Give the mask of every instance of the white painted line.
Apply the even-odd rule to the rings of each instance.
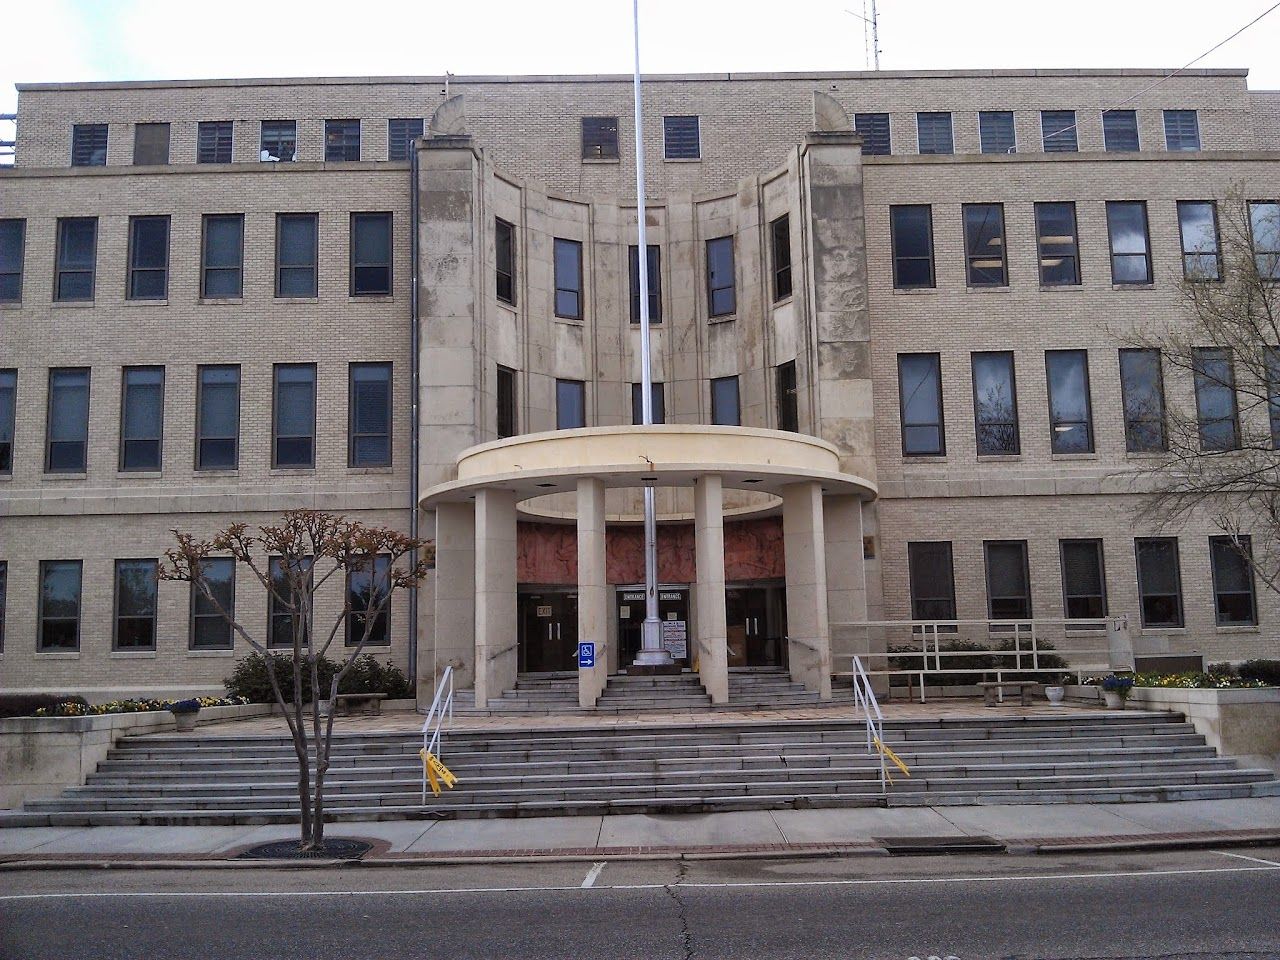
[[[585,889],[593,887],[600,874],[606,865],[607,862],[595,862],[582,882],[580,888]]]
[[[1280,871],[1280,863],[1263,866],[1181,869],[1158,871],[1136,871],[1093,873],[994,876],[734,882],[684,882],[675,885],[658,883],[602,886],[586,888],[592,891],[634,891],[663,890],[669,887],[720,889],[728,888],[809,887],[1018,882],[1060,880],[1089,880],[1123,878],[1143,879],[1157,877]],[[345,890],[319,891],[145,891],[19,894],[0,895],[0,902],[63,899],[134,898],[175,898],[318,898],[364,896],[431,896],[464,894],[554,892],[582,892],[582,886],[552,886]]]
[[[1225,856],[1248,861],[1273,867],[1280,867],[1280,862],[1264,859],[1223,851],[1213,851]]]

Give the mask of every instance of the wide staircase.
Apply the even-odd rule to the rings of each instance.
[[[326,810],[334,820],[697,812],[751,809],[959,804],[1105,802],[1224,798],[1280,794],[1274,774],[1219,757],[1182,717],[1174,714],[1096,711],[1076,714],[887,721],[884,739],[912,771],[881,792],[879,756],[868,752],[864,723],[848,718],[669,721],[593,727],[514,727],[445,733],[442,758],[458,777],[458,787],[422,804],[420,737],[402,733],[335,734]],[[137,736],[121,740],[84,786],[0,815],[0,825],[223,824],[283,823],[296,820],[295,767],[288,737],[276,735],[196,735]]]

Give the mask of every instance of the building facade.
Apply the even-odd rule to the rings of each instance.
[[[1166,405],[1197,403],[1192,381],[1129,343],[1135,330],[1179,313],[1183,272],[1219,255],[1219,207],[1239,197],[1270,217],[1280,181],[1280,93],[1249,91],[1244,71],[1011,71],[652,77],[645,82],[648,257],[658,426],[639,429],[638,260],[629,77],[274,80],[20,86],[15,168],[0,170],[0,687],[109,696],[215,690],[247,648],[181,584],[153,580],[174,527],[205,536],[234,521],[268,523],[288,508],[313,507],[435,538],[438,567],[414,599],[395,603],[374,652],[412,671],[425,698],[446,664],[484,700],[526,673],[576,669],[578,640],[597,643],[597,666],[579,673],[584,704],[632,657],[644,609],[640,490],[658,488],[661,614],[668,648],[722,701],[729,667],[784,667],[822,693],[868,641],[850,622],[1125,618],[1135,652],[1202,653],[1208,661],[1280,655],[1280,604],[1223,545],[1209,517],[1169,531],[1142,517],[1142,470],[1162,454]],[[229,569],[219,587],[245,624],[267,636],[275,619],[262,589]],[[318,601],[335,612],[350,585],[334,584]],[[1268,415],[1219,397],[1233,419]]]

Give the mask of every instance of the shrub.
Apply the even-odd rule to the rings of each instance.
[[[413,691],[407,677],[396,664],[388,662],[384,664],[368,653],[355,660],[350,670],[341,683],[340,688],[342,692],[360,693],[385,693],[389,699],[405,699],[413,696]]]
[[[943,685],[973,684],[983,679],[979,673],[946,673],[950,670],[988,670],[993,668],[994,658],[989,655],[991,649],[976,641],[954,639],[939,641],[938,648],[941,654],[936,660],[932,654],[927,658],[916,656],[890,657],[889,661],[895,669],[909,670],[925,668],[932,670],[938,665],[944,673],[934,673],[927,676],[927,681]],[[921,653],[921,644],[905,644],[888,647],[888,653]],[[966,655],[948,657],[946,653],[957,653]],[[970,654],[985,654],[980,656]]]
[[[216,698],[202,697],[176,701],[167,699],[126,699],[90,705],[80,698],[68,699],[56,704],[38,709],[35,715],[57,717],[98,716],[108,714],[134,713],[170,710],[182,704],[194,705],[184,709],[192,712],[201,707],[241,705],[249,702],[242,697]]]
[[[237,663],[224,684],[229,694],[246,698],[251,703],[275,703],[267,669],[269,660],[287,704],[293,700],[293,674],[292,657],[273,652],[266,658],[255,652]],[[392,699],[413,696],[405,673],[392,663],[383,664],[371,655],[365,654],[355,660],[351,668],[340,682],[339,693],[385,693]],[[328,658],[321,658],[318,664],[321,695],[327,696],[331,684],[341,665]],[[309,670],[303,670],[303,701],[309,703],[313,699]]]
[[[1280,660],[1265,660],[1259,659],[1247,661],[1239,665],[1238,673],[1241,678],[1261,681],[1266,686],[1280,686]]]
[[[1063,670],[1070,665],[1061,655],[1052,652],[1055,648],[1051,641],[1039,640],[1036,645],[1035,670],[1026,669],[1002,674],[1005,679],[1039,681],[1050,685],[1058,680],[1058,675],[1039,672],[1046,670]],[[1010,637],[1000,641],[996,649],[1001,652],[1006,652],[1010,655],[993,657],[993,666],[1009,672],[1018,665],[1018,658],[1012,654],[1020,648],[1022,653],[1021,664],[1024,668],[1030,668],[1034,660],[1030,654],[1031,644],[1030,638],[1020,638]]]
[[[1210,663],[1207,668],[1207,673],[1211,675],[1225,677],[1235,677],[1239,676],[1236,665],[1230,662]]]
[[[37,712],[65,702],[87,707],[87,701],[81,697],[65,694],[0,694],[0,719],[26,716],[49,715]]]

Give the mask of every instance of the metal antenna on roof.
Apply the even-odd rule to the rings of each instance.
[[[875,70],[880,71],[880,47],[878,37],[878,16],[876,0],[870,0],[871,18],[864,16],[866,5],[864,1],[864,15],[845,8],[844,12],[862,21],[871,28],[872,50]]]

